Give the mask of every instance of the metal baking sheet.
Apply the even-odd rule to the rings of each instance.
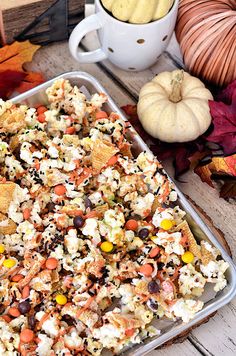
[[[236,268],[232,260],[218,241],[211,231],[203,221],[175,184],[175,188],[178,194],[178,199],[177,203],[187,212],[187,219],[194,234],[197,239],[210,241],[220,252],[225,261],[229,262],[229,267],[227,271],[226,276],[228,283],[227,287],[223,290],[216,294],[212,292],[212,288],[208,289],[201,298],[205,303],[204,308],[199,312],[195,316],[188,324],[181,321],[157,320],[153,324],[161,330],[161,335],[146,339],[141,344],[133,346],[123,353],[127,356],[142,356],[164,343],[176,337],[181,333],[185,331],[231,301],[236,294]],[[116,112],[121,116],[123,120],[127,121],[124,115],[120,110],[106,91],[98,81],[92,76],[84,72],[70,72],[61,75],[31,90],[12,99],[13,103],[24,103],[30,106],[38,104],[47,104],[47,99],[45,91],[56,79],[61,78],[68,79],[74,85],[86,88],[90,94],[98,92],[105,92],[108,96],[108,103],[105,104],[107,112]],[[135,156],[144,150],[151,152],[147,146],[135,130],[131,127],[129,131],[129,135],[132,141],[132,147]]]

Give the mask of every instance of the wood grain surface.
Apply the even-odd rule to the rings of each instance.
[[[52,6],[56,3],[56,0],[13,0],[0,0],[0,39],[3,44],[11,43],[15,37],[29,25],[33,22],[33,20],[42,14]],[[79,14],[83,12],[84,8],[85,0],[68,0],[68,4],[69,14],[74,16]],[[30,34],[34,34],[41,33],[45,31],[49,31],[50,27],[50,22],[48,18],[44,18],[34,29],[30,30]],[[76,17],[75,21],[79,21],[76,19],[79,17]]]
[[[0,8],[2,11],[5,10],[15,8],[26,5],[31,4],[42,1],[43,0],[1,0],[0,7]]]

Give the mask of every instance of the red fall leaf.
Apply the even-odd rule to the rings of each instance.
[[[224,183],[221,189],[220,193],[220,197],[225,198],[223,199],[236,198],[236,180],[231,180],[233,181],[228,181]]]
[[[8,71],[0,72],[0,98],[4,99],[2,100],[7,100],[10,96],[12,92],[14,92],[17,87],[19,86],[26,76],[27,74],[23,72],[19,72],[15,71],[7,70]]]
[[[41,73],[33,72],[29,72],[24,79],[16,89],[17,92],[22,93],[33,88],[38,85],[44,82],[44,78],[42,74]]]
[[[209,101],[210,109],[213,120],[214,129],[206,138],[207,141],[212,142],[219,144],[222,148],[225,155],[231,155],[236,153],[236,80],[224,91],[222,95],[218,95],[226,102]]]

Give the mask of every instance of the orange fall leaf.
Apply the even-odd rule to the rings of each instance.
[[[236,154],[234,154],[234,155],[226,157],[214,157],[212,158],[212,162],[204,166],[200,166],[196,167],[194,171],[198,174],[202,181],[208,183],[212,188],[213,186],[212,174],[232,177],[236,177]]]
[[[40,47],[40,46],[32,44],[27,40],[28,41],[20,42],[13,42],[12,44],[8,45],[5,46],[0,49],[0,71],[10,70],[19,71],[21,72],[24,71],[23,67],[24,63],[29,62],[31,62],[34,54]]]
[[[194,169],[194,172],[199,176],[202,181],[203,182],[207,183],[209,186],[214,187],[213,182],[211,178],[212,173],[210,169],[209,170],[209,165],[204,165],[206,166],[199,166]]]
[[[42,74],[41,73],[33,72],[29,72],[22,82],[21,83],[16,89],[16,90],[18,93],[22,93],[33,88],[34,87],[44,82],[44,78]]]

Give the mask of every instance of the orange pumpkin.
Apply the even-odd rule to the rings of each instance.
[[[179,11],[176,28],[176,35],[182,51],[185,65],[192,74],[206,81],[220,86],[224,86],[236,79],[236,0],[180,0]]]

